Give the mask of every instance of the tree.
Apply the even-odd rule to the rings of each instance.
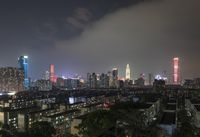
[[[0,131],[2,129],[3,125],[2,121],[1,123],[0,121]]]
[[[99,110],[88,114],[82,121],[82,123],[77,127],[79,130],[79,134],[80,134],[84,137],[97,137],[101,135],[103,133],[107,131],[111,128],[115,126],[115,121],[116,121],[110,112],[105,110]]]
[[[181,124],[179,130],[177,132],[177,137],[194,137],[195,135],[194,128],[192,124],[191,123],[191,116],[190,118],[187,114],[187,111],[183,109],[184,110],[180,110],[178,113],[178,120]]]
[[[139,105],[139,104],[131,102],[125,102],[117,104],[111,108],[111,110],[113,114],[116,118],[118,122],[116,130],[116,136],[125,134],[130,136],[139,137],[145,133],[145,115],[144,115],[136,109]]]
[[[32,137],[52,137],[52,136],[55,132],[55,130],[53,126],[49,123],[44,121],[40,122],[36,122],[32,124],[32,126],[29,131],[29,135]]]
[[[11,133],[5,130],[0,130],[0,137],[14,137]]]
[[[69,133],[66,133],[66,135],[62,137],[79,137],[77,135],[73,135]]]

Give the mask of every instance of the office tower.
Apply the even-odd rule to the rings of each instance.
[[[50,66],[50,80],[52,83],[56,83],[55,69],[55,67],[52,63]]]
[[[90,88],[94,88],[92,89],[97,88],[97,75],[95,73],[89,74],[91,73],[87,73],[87,87]]]
[[[102,73],[100,76],[100,88],[109,88],[109,76],[106,74]]]
[[[45,71],[44,78],[46,80],[50,80],[50,72],[49,71]]]
[[[131,75],[130,66],[131,65],[127,64],[126,69],[126,78],[125,76],[126,80],[130,80],[131,79]]]
[[[113,68],[112,73],[112,87],[114,88],[118,88],[118,69],[117,68]]]
[[[178,57],[177,57],[173,59],[173,84],[180,84],[180,72],[179,59]]]
[[[108,74],[109,84],[109,88],[113,87],[112,86],[112,75],[111,71],[108,71],[107,76]]]
[[[95,89],[96,87],[97,89],[97,75],[94,73],[92,73],[91,78],[91,88]]]
[[[0,68],[0,91],[6,92],[13,91],[17,92],[19,91],[23,91],[24,89],[24,71],[22,69],[9,67],[4,67],[6,68]]]
[[[29,87],[28,70],[28,56],[20,56],[18,59],[18,64],[20,69],[23,70],[24,76],[24,85],[25,89],[28,89]]]
[[[118,80],[118,69],[117,68],[113,68],[112,73],[113,81],[114,79]]]
[[[64,87],[67,89],[72,89],[72,79],[70,78],[66,79],[64,79]]]
[[[152,85],[152,75],[153,74],[149,73],[149,85]]]
[[[126,81],[122,80],[118,80],[118,88],[123,89],[124,87],[128,88],[128,85],[125,85]]]
[[[56,87],[60,89],[64,87],[64,79],[60,77],[58,77],[56,81]]]
[[[87,73],[87,87],[89,88],[93,87],[91,85],[91,78],[92,80],[91,75],[90,73]]]
[[[67,78],[69,79],[64,79],[64,87],[68,89],[79,89],[81,86],[81,80],[77,78]],[[88,88],[90,88],[89,86]]]
[[[136,86],[144,87],[143,86],[145,85],[145,81],[143,77],[141,77],[136,80],[134,81],[136,82],[134,82]]]
[[[35,83],[35,87],[40,91],[48,91],[52,90],[52,82],[50,80],[46,80],[42,79],[41,80],[37,80]]]
[[[81,85],[80,81],[81,80],[77,78],[73,78],[71,81],[72,90],[73,89],[79,89]]]

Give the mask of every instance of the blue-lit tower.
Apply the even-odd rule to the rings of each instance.
[[[28,56],[20,56],[18,59],[19,68],[23,70],[24,72],[24,85],[25,89],[28,89],[29,87],[28,70]]]

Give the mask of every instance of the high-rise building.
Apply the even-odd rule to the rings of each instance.
[[[108,71],[107,76],[108,74],[109,84],[109,88],[113,87],[112,86],[112,75],[111,71]]]
[[[180,58],[176,57],[173,59],[173,84],[180,84],[180,72],[179,59]]]
[[[135,80],[134,84],[137,86],[140,86],[141,87],[145,85],[145,74],[143,73],[141,73],[139,78]]]
[[[4,67],[6,68],[0,68],[0,91],[6,92],[13,91],[17,91],[15,92],[22,91],[24,90],[24,71],[22,69],[9,67]]]
[[[28,71],[28,56],[20,56],[18,59],[18,64],[20,69],[23,70],[24,76],[24,85],[25,89],[28,89],[29,88],[29,84]]]
[[[117,68],[113,68],[112,71],[112,87],[114,88],[118,88],[118,69]]]
[[[113,80],[118,80],[118,69],[117,68],[113,68],[112,73]]]
[[[152,85],[152,75],[153,74],[149,73],[149,85]]]
[[[60,77],[58,77],[56,81],[56,84],[57,88],[61,89],[62,88],[64,87],[64,79]]]
[[[55,69],[55,67],[52,63],[50,66],[50,80],[52,83],[56,83]]]
[[[131,75],[130,66],[131,65],[127,64],[126,69],[126,78],[125,76],[126,80],[131,80]]]
[[[87,73],[87,87],[90,88],[91,88],[91,83],[92,79],[91,81],[92,78],[90,73]]]
[[[46,80],[42,79],[41,80],[37,80],[35,83],[35,88],[36,86],[38,90],[41,91],[48,91],[52,90],[52,82],[50,80]]]
[[[97,75],[94,73],[92,73],[91,78],[91,88],[95,89],[96,87],[97,89]]]
[[[97,88],[97,83],[98,85],[97,80],[97,74],[95,73],[89,74],[91,73],[87,73],[87,87],[90,88],[94,89]]]
[[[100,76],[100,88],[109,88],[109,76],[106,74],[102,73]]]
[[[72,88],[75,89],[79,89],[81,85],[80,81],[81,80],[77,78],[73,78],[71,82]]]
[[[42,79],[46,80],[50,80],[50,72],[49,71],[45,71],[44,78]]]

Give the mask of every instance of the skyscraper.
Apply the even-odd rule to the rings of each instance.
[[[180,72],[179,59],[178,57],[177,57],[173,59],[173,84],[180,84]]]
[[[91,80],[92,82],[92,77],[90,73],[87,73],[87,87],[90,88],[92,87]]]
[[[130,66],[131,65],[127,64],[126,69],[126,78],[125,76],[126,80],[130,80],[131,78]]]
[[[50,66],[50,80],[52,83],[56,83],[55,69],[55,67],[52,63]]]
[[[95,89],[96,87],[97,89],[97,75],[94,73],[92,73],[91,78],[91,88]]]
[[[28,89],[29,87],[28,70],[28,56],[20,56],[18,59],[18,64],[20,69],[23,70],[24,76],[24,85],[25,89]]]
[[[45,71],[44,78],[45,80],[49,80],[50,78],[50,72],[49,71]]]
[[[112,75],[113,79],[119,80],[118,79],[118,69],[117,68],[113,68],[112,71]]]
[[[100,76],[100,88],[109,88],[109,76],[106,74],[102,73]]]
[[[112,71],[112,87],[114,88],[118,88],[118,69],[117,68],[113,68]]]
[[[110,89],[112,86],[112,82],[113,78],[112,80],[112,75],[111,71],[108,71],[107,76],[108,74],[109,81],[109,85]]]
[[[152,75],[153,74],[149,73],[149,85],[152,85]]]

